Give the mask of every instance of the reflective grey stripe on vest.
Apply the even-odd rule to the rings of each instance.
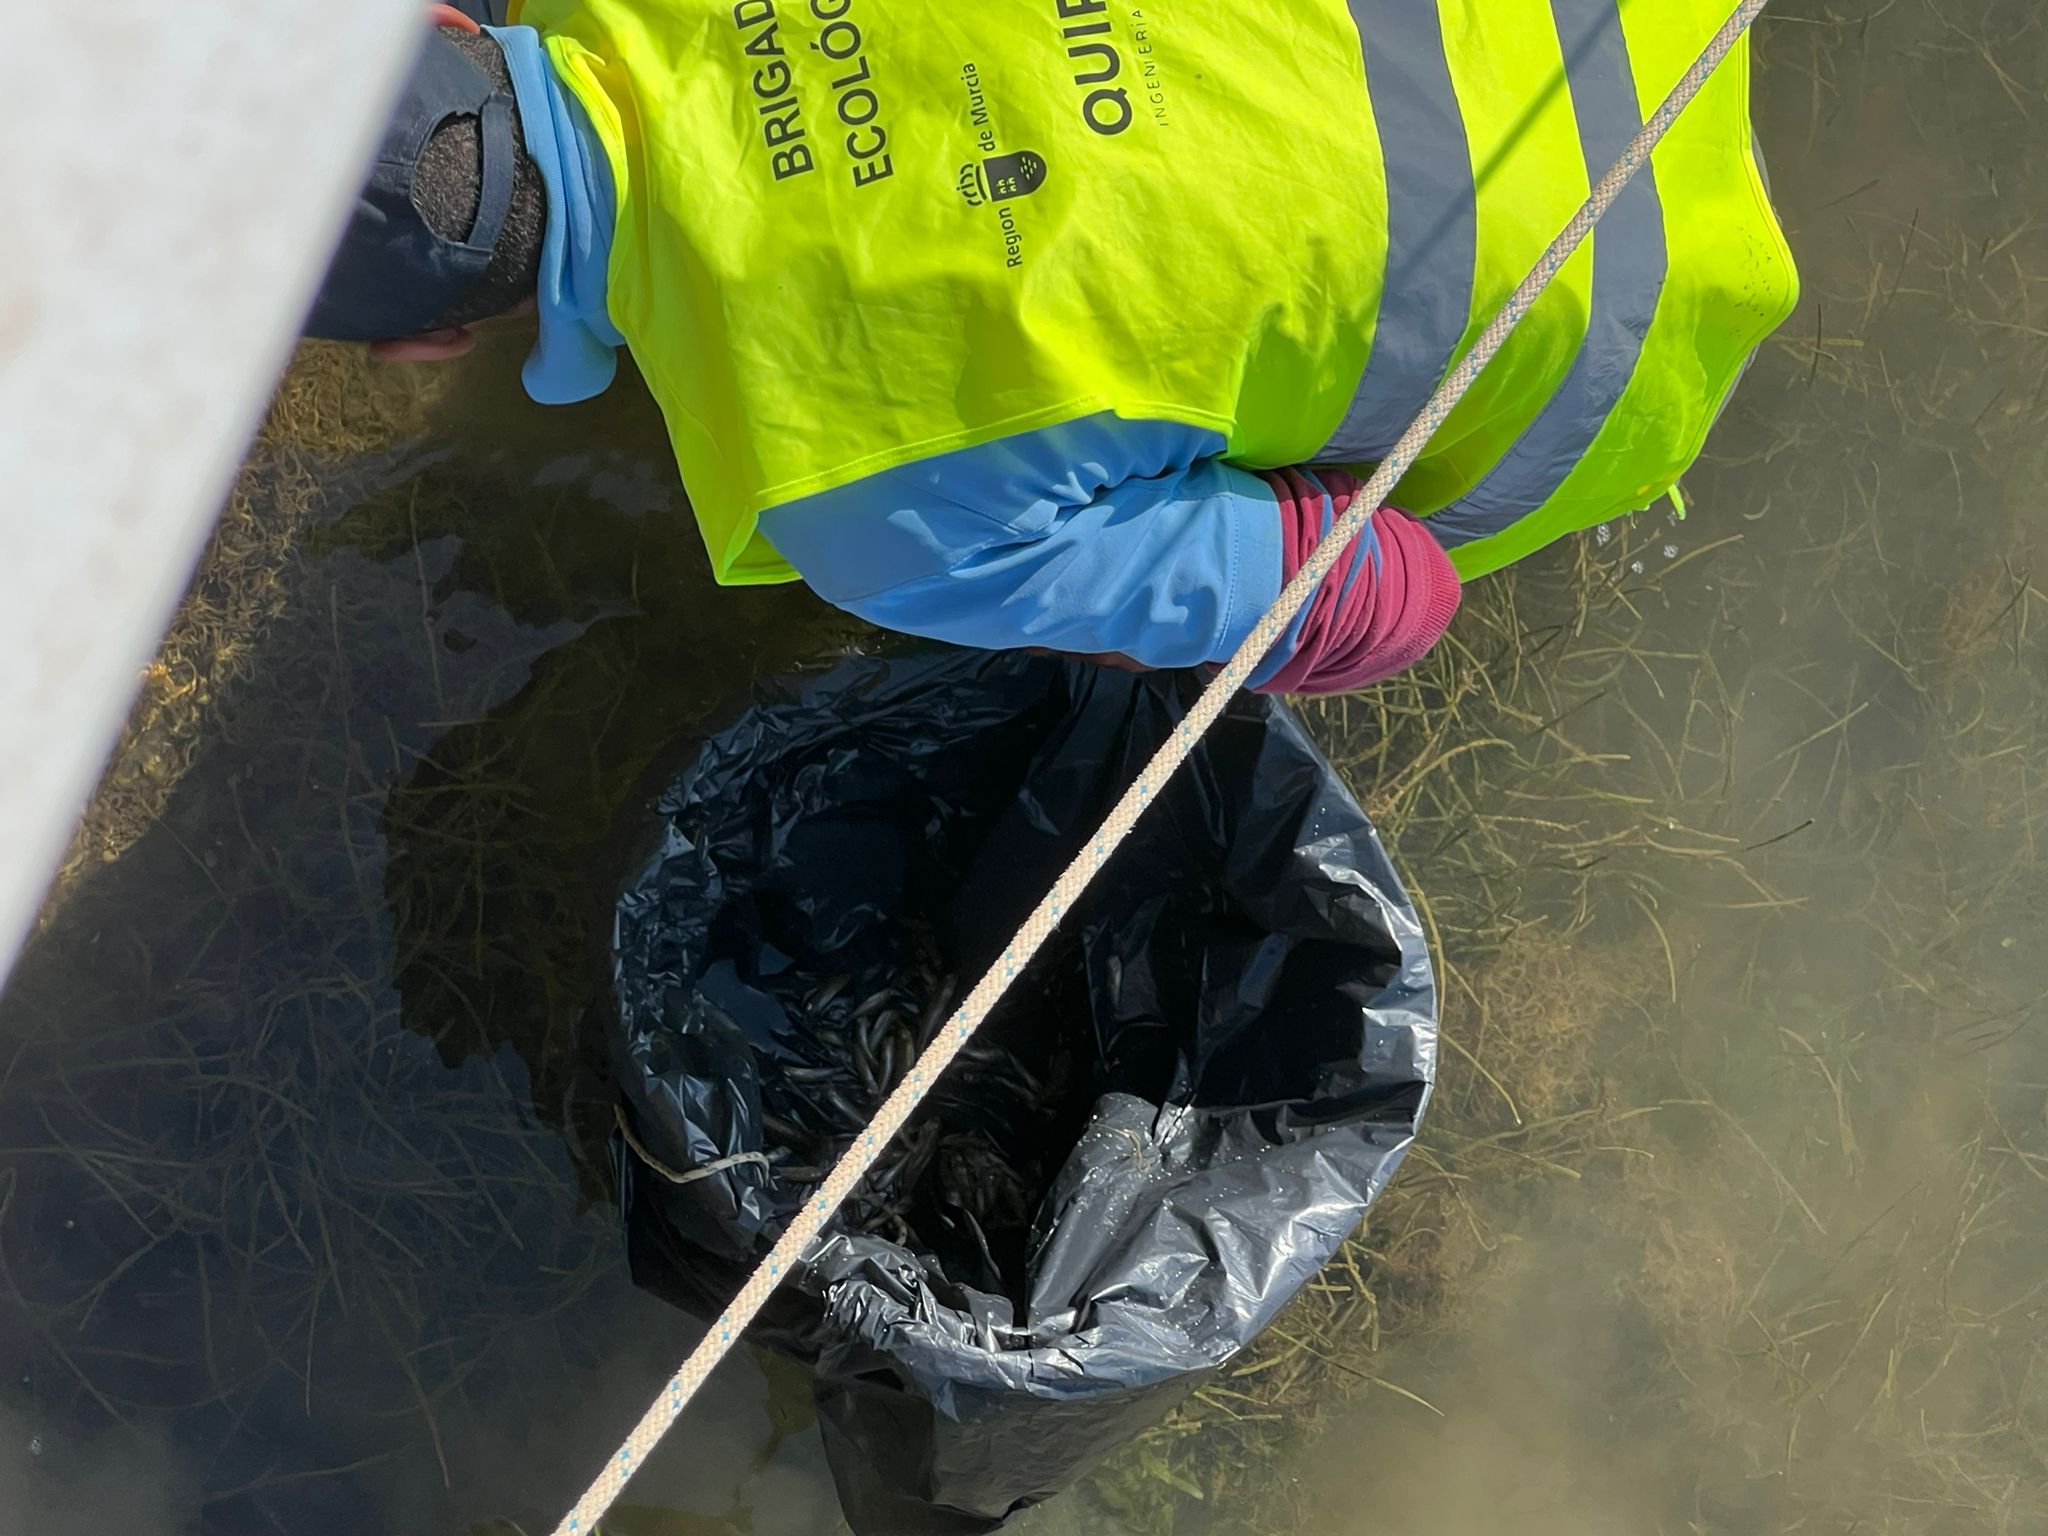
[[[1361,39],[1386,175],[1387,248],[1384,287],[1368,366],[1352,404],[1320,458],[1328,460],[1378,459],[1388,450],[1446,373],[1468,323],[1475,254],[1475,197],[1464,121],[1452,85],[1436,0],[1348,0]]]
[[[1465,497],[1427,519],[1442,546],[1451,548],[1495,534],[1548,501],[1590,447],[1632,377],[1666,277],[1667,251],[1661,205],[1652,166],[1644,166],[1595,230],[1589,320],[1581,350],[1554,396],[1504,457]],[[1615,0],[1552,0],[1590,182],[1604,175],[1642,125],[1635,84]]]

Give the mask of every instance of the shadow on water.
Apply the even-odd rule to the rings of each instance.
[[[1448,1064],[1427,1135],[1366,1231],[1257,1348],[1028,1530],[1488,1532],[2021,1532],[2048,1529],[2048,1333],[2040,1323],[2048,1205],[2048,1063],[2038,1042],[2045,890],[2035,852],[2047,769],[2039,495],[2048,447],[2048,226],[2042,226],[2048,30],[2023,0],[1780,0],[1760,37],[1759,124],[1808,289],[1801,313],[1766,349],[1689,485],[1694,517],[1616,525],[1474,587],[1449,643],[1412,677],[1318,710],[1324,737],[1404,856],[1444,960]],[[738,686],[856,638],[798,591],[718,593],[686,526],[651,405],[624,387],[598,411],[525,408],[501,343],[440,391],[311,350],[293,372],[42,930],[0,1008],[0,1528],[213,1534],[542,1529],[690,1339],[688,1322],[629,1288],[605,1199],[603,1068],[587,1049],[620,839],[644,770]],[[627,1535],[829,1531],[836,1522],[801,1380],[769,1361],[737,1359],[634,1488]]]
[[[602,945],[620,861],[619,824],[646,763],[758,670],[781,671],[850,639],[847,628],[800,592],[721,594],[709,581],[648,400],[625,389],[607,412],[529,413],[494,384],[517,360],[501,346],[456,384],[463,412],[435,409],[318,347],[302,359],[279,411],[331,382],[383,392],[384,420],[273,422],[188,608],[260,585],[264,601],[213,606],[187,648],[207,658],[237,646],[233,672],[208,664],[206,697],[145,711],[101,798],[132,806],[114,859],[72,870],[0,1011],[0,1525],[25,1528],[59,1509],[84,1529],[245,1532],[454,1528],[498,1515],[539,1522],[689,1340],[686,1321],[630,1290],[603,1196],[608,1098],[582,1026],[602,996]],[[678,1460],[666,1499],[721,1529],[767,1502],[796,1530],[832,1507],[809,1436],[776,1451],[808,1406],[743,1361],[720,1384],[718,1458]],[[306,451],[280,476],[278,442]],[[122,772],[148,754],[157,773]]]

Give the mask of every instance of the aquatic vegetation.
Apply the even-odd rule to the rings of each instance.
[[[46,923],[83,875],[123,854],[157,819],[234,689],[256,666],[263,636],[286,602],[285,570],[312,517],[342,491],[335,481],[349,463],[419,435],[436,392],[436,375],[420,370],[374,368],[361,349],[311,341],[303,344],[274,397],[157,654],[140,679],[138,696],[70,845],[42,916]]]
[[[1150,1531],[1211,1528],[1222,1511],[1262,1510],[1257,1529],[1343,1529],[1344,1491],[1401,1530],[1461,1532],[1486,1517],[1443,1485],[1471,1475],[1535,1530],[2022,1531],[2048,1523],[2041,1454],[2048,1342],[2037,1253],[2048,1222],[2038,931],[2048,898],[2039,852],[2048,751],[2039,489],[2048,333],[2037,314],[2048,244],[2026,208],[2045,174],[2038,18],[2025,6],[1778,6],[1762,34],[1764,133],[1808,284],[1804,309],[1760,359],[1688,486],[1692,515],[1677,533],[1662,508],[1472,590],[1447,646],[1411,678],[1324,710],[1324,737],[1397,843],[1445,958],[1445,1078],[1420,1146],[1344,1262],[1252,1351],[1097,1483],[1120,1524]],[[1499,1488],[1480,1469],[1535,1443],[1563,1476]],[[1609,1463],[1642,1468],[1642,1487],[1605,1476]]]
[[[1782,0],[1762,31],[1763,134],[1807,278],[1805,305],[1754,367],[1695,474],[1682,526],[1662,507],[1474,586],[1446,645],[1411,676],[1318,709],[1321,737],[1396,845],[1442,962],[1444,1073],[1424,1139],[1362,1233],[1261,1342],[1042,1521],[1047,1529],[1338,1531],[1336,1467],[1394,1530],[1590,1531],[2021,1533],[2048,1527],[2048,1335],[2039,1248],[2048,1226],[2048,1065],[2041,1052],[2048,521],[2048,230],[2037,221],[2048,173],[2047,33],[2024,0]],[[83,1442],[67,1422],[155,1424],[221,1530],[306,1529],[315,1509],[369,1528],[516,1513],[532,1532],[668,1363],[683,1323],[626,1292],[604,1202],[611,1097],[582,1040],[603,991],[604,904],[638,791],[740,681],[859,636],[795,592],[721,597],[674,526],[658,419],[626,393],[628,450],[577,445],[597,419],[570,412],[552,445],[501,444],[504,399],[434,428],[487,440],[387,456],[434,404],[419,373],[360,373],[316,351],[290,377],[78,843],[61,898],[0,1019],[0,1341],[34,1381],[0,1380],[0,1407],[42,1450],[5,1465],[43,1479]],[[626,1509],[620,1533],[792,1529],[803,1382],[740,1376],[669,1464],[708,1479],[690,1510]],[[331,465],[344,454],[382,467],[338,494]]]

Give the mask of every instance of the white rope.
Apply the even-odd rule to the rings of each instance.
[[[1256,667],[1450,412],[1763,8],[1767,0],[1744,0],[1599,183],[1462,361],[1451,372],[1276,601],[1212,681],[993,964],[800,1211],[764,1260],[684,1362],[590,1487],[556,1528],[555,1536],[589,1536],[631,1477],[891,1140],[1124,838],[1167,780]]]
[[[686,1171],[679,1171],[655,1155],[637,1136],[623,1106],[614,1104],[615,1126],[630,1149],[644,1164],[671,1184],[686,1185],[704,1180],[734,1167],[750,1163],[770,1168],[771,1161],[763,1151],[745,1151],[714,1159]]]

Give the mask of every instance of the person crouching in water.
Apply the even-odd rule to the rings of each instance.
[[[1158,669],[1218,663],[1234,651],[1409,421],[1722,21],[1723,1],[1317,0],[1226,7],[1189,0],[979,0],[526,0],[499,29],[433,6],[422,54],[306,328],[408,362],[460,356],[487,318],[531,311],[538,327],[522,382],[541,403],[581,401],[607,388],[624,345],[659,403],[715,576],[727,584],[805,581],[825,599],[880,626],[968,646],[1036,648]],[[1752,148],[1746,49],[1725,64],[1335,567],[1252,680],[1260,690],[1317,693],[1361,688],[1411,665],[1442,636],[1467,579],[1672,492],[1758,343],[1792,310],[1797,280]]]

